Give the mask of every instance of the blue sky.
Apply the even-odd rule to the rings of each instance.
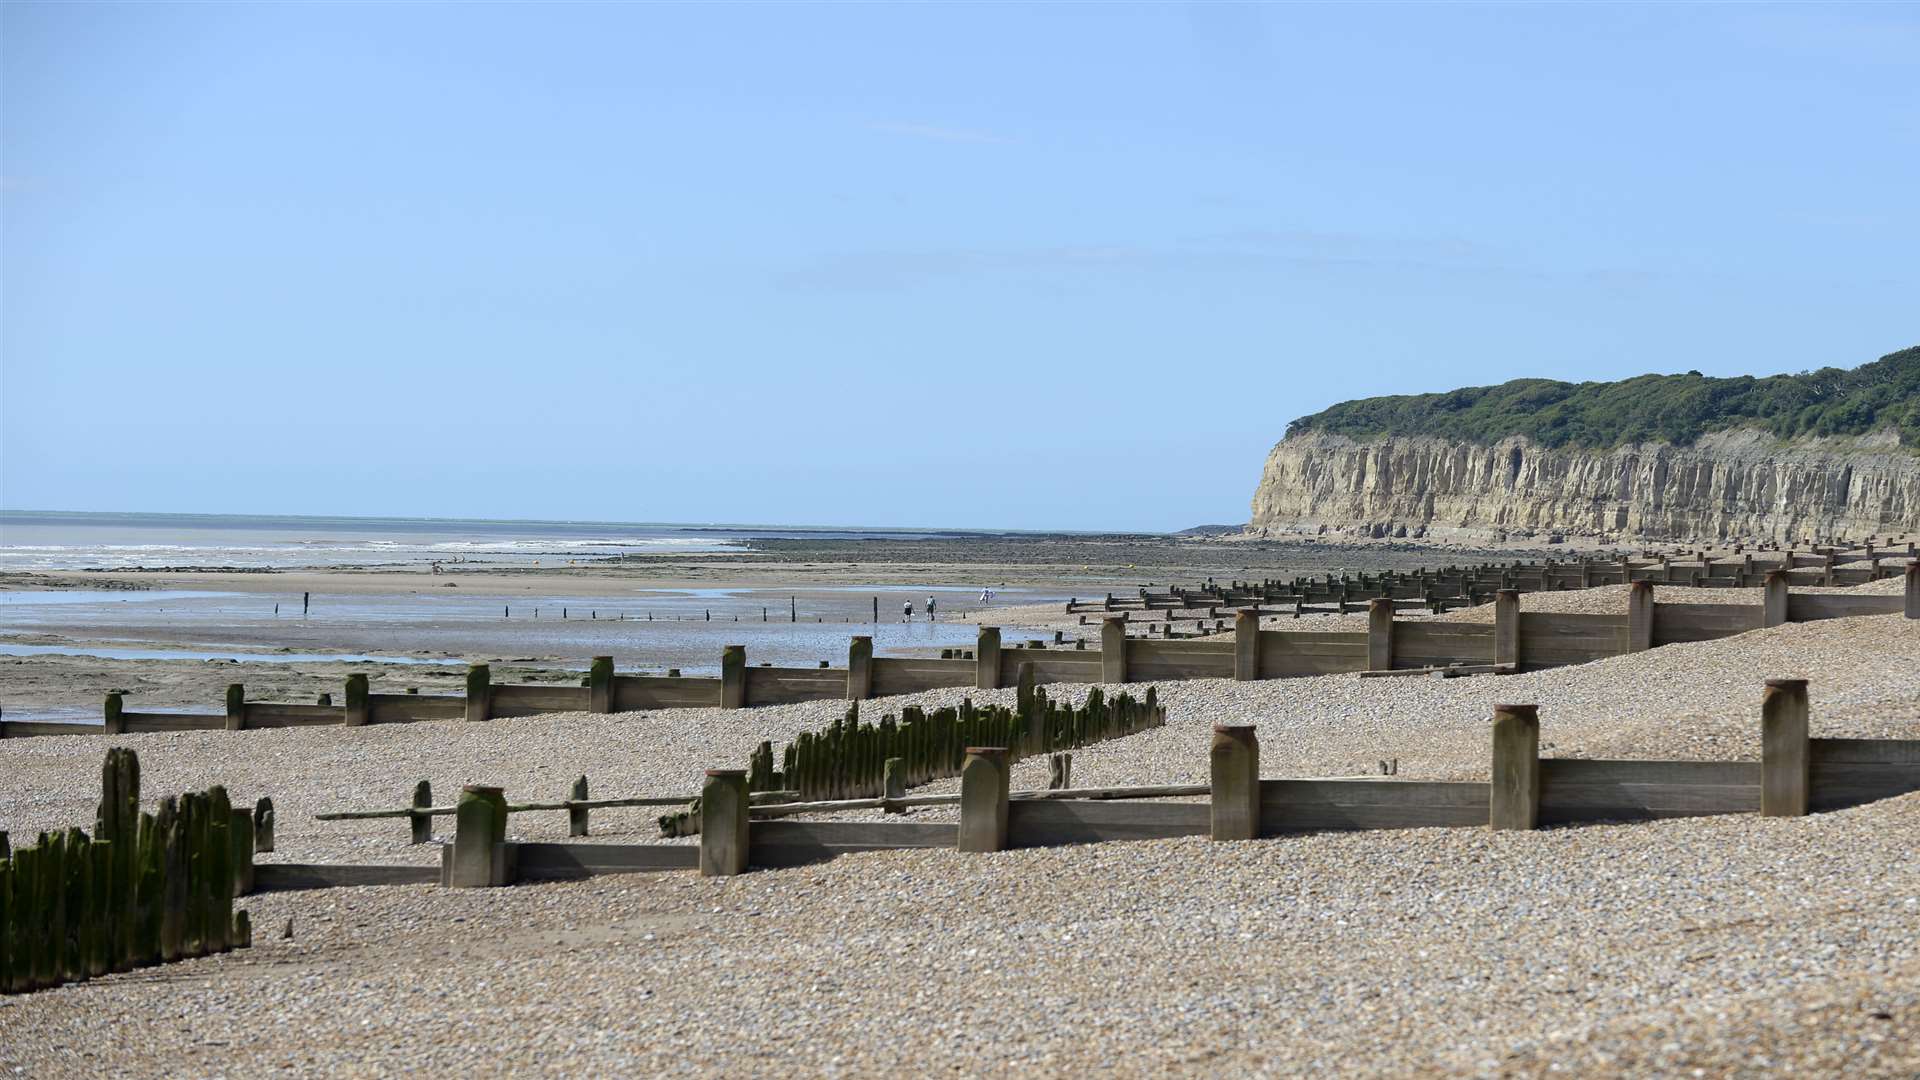
[[[142,5],[9,3],[0,8],[0,505],[17,508],[1150,529],[1244,520],[1264,454],[1292,418],[1346,398],[1543,376],[1581,381],[1653,371],[1762,374],[1865,362],[1920,339],[1920,5],[1438,5]]]

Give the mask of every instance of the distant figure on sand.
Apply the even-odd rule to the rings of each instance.
[[[980,602],[987,603],[991,601],[991,588],[983,587],[980,597]]]
[[[913,606],[910,600],[903,604],[903,622],[911,622],[913,615]]]
[[[935,621],[935,614],[936,598],[930,595],[927,602],[926,608],[930,622]]]

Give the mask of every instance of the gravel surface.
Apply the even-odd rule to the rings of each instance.
[[[1742,1074],[1914,1075],[1920,1071],[1920,794],[1798,821],[1745,816],[1496,835],[1473,829],[1331,834],[1224,845],[1188,839],[967,856],[945,851],[886,852],[720,881],[678,872],[475,892],[393,887],[249,897],[259,945],[248,951],[0,1001],[0,1067],[33,1076],[462,1073],[685,1073],[777,1069],[846,1074],[1334,1072],[1371,1075]],[[1075,753],[1075,785],[1203,781],[1211,724],[1257,722],[1268,776],[1352,774],[1397,757],[1401,776],[1483,778],[1492,703],[1539,702],[1545,753],[1563,756],[1756,758],[1760,679],[1810,677],[1815,734],[1920,738],[1920,623],[1882,615],[1788,626],[1539,673],[1462,679],[1329,677],[1239,684],[1216,680],[1161,684],[1169,726]],[[423,775],[447,801],[462,782],[504,783],[511,798],[554,798],[586,771],[598,796],[691,791],[703,767],[743,764],[754,743],[829,723],[842,707],[819,702],[722,714],[706,710],[333,729],[11,740],[0,744],[0,824],[16,834],[91,820],[104,747],[138,747],[148,796],[224,781],[240,802],[271,792],[280,808],[280,859],[425,862],[438,848],[407,846],[405,822],[313,823],[314,810],[399,804]],[[594,831],[620,842],[649,838],[651,811],[600,811]],[[515,815],[512,833],[531,840],[562,836],[564,813]],[[948,691],[871,703],[878,710],[959,700]],[[1018,765],[1014,786],[1044,786],[1044,762]],[[1530,594],[1535,611],[1574,594]]]

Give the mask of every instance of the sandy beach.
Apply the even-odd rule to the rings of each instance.
[[[944,851],[879,853],[725,880],[666,873],[468,893],[401,887],[268,895],[245,901],[263,932],[253,950],[11,999],[1,1012],[11,1036],[0,1062],[40,1075],[380,1072],[426,1068],[495,1076],[532,1070],[684,1073],[774,1068],[862,1075],[944,1069],[1045,1074],[1335,1070],[1359,1075],[1516,1075],[1848,1070],[1852,1075],[1911,1076],[1920,1021],[1920,948],[1911,932],[1920,874],[1910,852],[1920,795],[1795,821],[1733,817],[1497,834],[1471,829],[1300,836],[1226,845],[1186,839],[966,856]],[[1920,738],[1920,623],[1879,616],[1799,624],[1525,675],[1448,680],[1327,678],[1162,684],[1168,727],[1075,753],[1077,783],[1190,782],[1204,777],[1211,724],[1257,722],[1266,776],[1352,774],[1394,757],[1403,777],[1484,777],[1487,715],[1497,700],[1541,702],[1543,753],[1558,756],[1757,758],[1760,678],[1810,677],[1815,734]],[[583,771],[599,795],[690,791],[701,768],[741,764],[753,743],[827,723],[842,707],[824,702],[718,714],[703,710],[385,727],[18,740],[0,743],[0,767],[22,780],[0,795],[0,818],[20,834],[89,817],[103,747],[136,746],[149,793],[226,782],[240,801],[271,793],[281,813],[279,859],[433,862],[438,846],[408,846],[404,822],[312,822],[318,810],[398,805],[420,777],[446,793],[469,781],[503,784],[511,796],[556,796]],[[644,810],[595,813],[597,837],[632,843],[653,831]],[[515,816],[515,838],[558,839],[564,814]],[[866,703],[871,711],[958,698],[948,691]],[[1018,767],[1014,786],[1039,785],[1041,761]],[[1610,589],[1553,598],[1601,606]],[[293,1022],[303,1037],[291,1042],[267,1034]]]

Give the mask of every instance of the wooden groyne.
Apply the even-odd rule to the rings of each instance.
[[[0,720],[0,737],[266,728],[506,718],[558,712],[606,713],[681,707],[737,708],[820,700],[861,700],[947,688],[993,689],[1031,683],[1122,684],[1205,678],[1255,680],[1332,674],[1435,670],[1511,672],[1580,663],[1675,643],[1716,639],[1784,623],[1897,612],[1920,620],[1920,562],[1900,554],[1905,585],[1901,594],[1857,595],[1795,591],[1796,570],[1778,566],[1762,575],[1763,604],[1660,603],[1655,582],[1634,576],[1625,614],[1569,614],[1525,611],[1522,588],[1496,589],[1493,623],[1395,619],[1400,600],[1382,595],[1364,601],[1370,622],[1366,631],[1271,630],[1259,626],[1264,600],[1245,594],[1230,636],[1159,640],[1129,635],[1126,612],[1103,616],[1098,649],[1003,646],[999,628],[982,627],[969,659],[874,656],[871,636],[852,637],[845,668],[749,666],[745,645],[724,648],[719,678],[619,674],[611,657],[595,657],[581,686],[495,684],[487,664],[470,667],[464,696],[374,693],[365,674],[348,676],[341,706],[247,701],[242,684],[228,686],[223,711],[198,715],[131,711],[118,693],[104,701],[104,728],[73,724]],[[1821,581],[1833,579],[1841,566],[1829,553],[1814,572]],[[1896,565],[1873,553],[1868,580],[1891,573]]]

